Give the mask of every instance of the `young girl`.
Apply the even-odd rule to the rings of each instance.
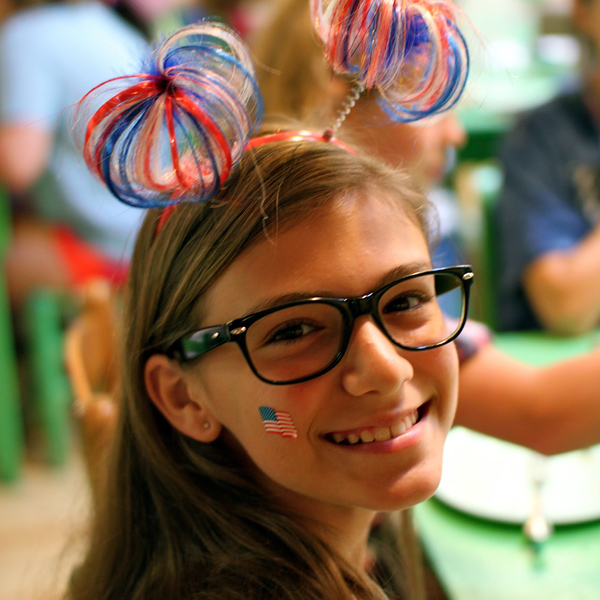
[[[510,357],[495,346],[491,336],[472,335],[467,330],[459,339],[461,348],[460,387],[456,423],[549,454],[560,453],[600,443],[600,404],[597,399],[600,382],[600,350],[542,367],[535,367]],[[254,54],[260,63],[269,69],[258,69],[259,81],[265,100],[265,114],[298,119],[311,118],[313,124],[328,123],[334,116],[340,101],[348,92],[350,85],[347,80],[332,75],[313,33],[308,3],[303,0],[282,0],[272,18],[256,36]],[[378,104],[376,95],[362,95],[341,128],[341,132],[350,132],[363,148],[390,164],[405,168],[423,190],[428,190],[441,182],[449,149],[465,142],[465,133],[452,112],[424,124],[390,123]]]
[[[87,557],[73,576],[68,598],[163,599],[381,599],[389,596],[370,576],[380,568],[367,551],[367,539],[379,511],[390,513],[380,525],[383,538],[398,542],[399,534],[390,530],[402,511],[432,495],[439,482],[444,441],[453,419],[457,393],[457,357],[453,343],[465,321],[472,273],[467,266],[432,271],[429,251],[427,201],[407,187],[404,177],[328,135],[298,131],[263,132],[248,141],[261,109],[252,67],[240,40],[224,27],[204,22],[173,35],[158,51],[148,75],[139,74],[107,101],[103,96],[85,131],[84,150],[88,163],[119,198],[131,204],[158,206],[146,214],[134,251],[126,306],[121,408],[104,501],[99,503]],[[398,562],[384,580],[393,597],[423,598],[414,548],[404,546],[404,570]],[[455,295],[463,308],[459,319],[446,322],[436,302],[441,293]],[[410,544],[408,520],[401,531]]]

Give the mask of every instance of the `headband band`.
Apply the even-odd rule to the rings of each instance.
[[[333,135],[330,129],[322,133],[314,132],[306,130],[296,130],[294,131],[278,131],[274,133],[253,137],[247,144],[246,149],[252,149],[258,146],[269,143],[287,141],[295,141],[299,142],[308,141],[330,143],[339,147],[352,154],[356,154],[356,150]]]

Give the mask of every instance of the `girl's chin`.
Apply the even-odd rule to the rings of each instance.
[[[397,487],[398,489],[387,493],[379,494],[375,497],[364,508],[380,512],[389,512],[408,509],[431,498],[435,493],[439,485],[441,477],[441,470],[425,475],[418,475],[419,481],[414,481],[410,482],[410,490],[406,485]]]

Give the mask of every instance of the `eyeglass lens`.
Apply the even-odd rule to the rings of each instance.
[[[342,349],[346,327],[343,314],[335,305],[316,301],[285,308],[267,315],[252,324],[246,332],[246,344],[249,355],[256,370],[262,377],[272,381],[285,382],[307,377],[326,368]],[[409,349],[439,344],[455,333],[460,326],[464,300],[460,276],[452,273],[438,273],[415,277],[398,283],[390,288],[380,297],[377,306],[380,321],[389,337],[397,343]],[[440,307],[438,296],[444,296],[444,305],[452,308],[455,318],[447,318]]]

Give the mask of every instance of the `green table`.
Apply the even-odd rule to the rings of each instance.
[[[489,522],[462,514],[433,499],[416,508],[417,525],[426,551],[441,583],[451,600],[600,600],[600,522],[557,528],[540,553],[536,554],[526,541],[519,526]]]
[[[539,366],[576,356],[587,352],[596,347],[600,347],[600,331],[595,331],[584,335],[575,337],[566,337],[540,332],[530,332],[496,333],[494,339],[494,344],[502,351],[522,361]]]
[[[522,533],[521,526],[494,522],[474,517],[450,508],[435,498],[416,507],[415,514],[418,528],[424,547],[441,582],[451,600],[600,600],[600,521],[557,527],[540,552],[536,553]],[[537,366],[586,352],[600,343],[600,335],[596,332],[576,338],[563,338],[542,333],[527,333],[497,334],[496,343],[503,351]]]
[[[17,478],[21,468],[24,455],[24,435],[22,423],[18,378],[17,363],[12,326],[12,320],[9,303],[5,270],[3,267],[0,271],[0,481],[10,481]],[[10,240],[11,230],[11,224],[8,203],[4,190],[0,190],[0,261],[4,261]]]

